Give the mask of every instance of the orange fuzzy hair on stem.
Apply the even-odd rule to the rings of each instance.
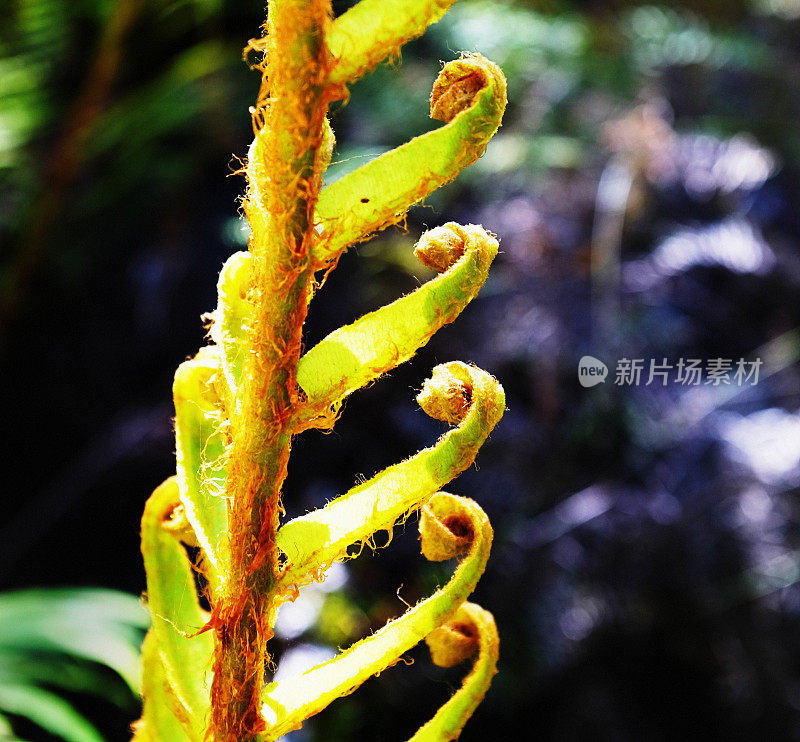
[[[226,494],[229,504],[230,581],[212,619],[217,633],[209,736],[218,742],[253,740],[266,728],[260,712],[262,686],[271,629],[265,622],[277,567],[275,539],[280,511],[281,487],[285,479],[293,431],[286,426],[298,401],[296,370],[313,273],[310,257],[314,237],[313,214],[322,179],[315,162],[322,145],[327,104],[338,94],[324,83],[332,62],[324,40],[324,32],[330,22],[330,3],[323,0],[274,2],[267,24],[265,65],[259,100],[252,119],[259,130],[248,167],[249,191],[244,208],[252,227],[249,249],[253,259],[251,269],[251,299],[256,309],[242,381],[240,408],[232,421]]]

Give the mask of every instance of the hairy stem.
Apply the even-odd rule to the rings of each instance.
[[[215,654],[210,735],[217,742],[257,740],[266,727],[260,711],[267,642],[270,636],[270,600],[276,572],[275,536],[281,507],[280,498],[291,445],[291,412],[298,400],[296,369],[312,277],[311,251],[313,214],[320,185],[320,168],[316,167],[329,95],[325,86],[329,60],[323,34],[330,17],[330,0],[272,0],[267,25],[267,65],[254,121],[259,131],[247,169],[250,188],[245,208],[253,231],[249,248],[253,256],[252,289],[257,310],[249,337],[243,377],[231,423],[231,445],[226,493],[230,504],[231,575],[223,601],[216,607],[214,623],[218,640]]]

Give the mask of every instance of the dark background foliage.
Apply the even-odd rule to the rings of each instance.
[[[404,293],[428,277],[410,252],[421,230],[452,220],[480,223],[500,236],[502,252],[480,297],[409,364],[350,399],[333,434],[307,433],[296,441],[284,500],[290,517],[318,506],[357,481],[433,442],[443,429],[420,412],[412,397],[435,363],[455,359],[475,362],[500,378],[510,407],[472,468],[449,488],[480,501],[496,529],[492,558],[474,599],[494,612],[501,634],[501,671],[462,739],[512,738],[515,727],[540,740],[800,740],[800,508],[800,419],[798,415],[800,56],[797,0],[673,3],[464,0],[394,63],[353,86],[351,101],[332,116],[338,142],[332,177],[431,127],[425,103],[440,60],[474,49],[502,64],[510,83],[505,124],[481,161],[410,213],[408,223],[348,252],[311,307],[307,345],[330,330]],[[244,245],[237,200],[245,181],[235,172],[252,136],[248,112],[259,81],[241,60],[241,49],[262,23],[262,2],[203,0],[11,0],[0,8],[0,340],[6,467],[0,582],[3,587],[97,585],[139,593],[144,587],[137,522],[148,493],[174,470],[170,388],[173,370],[205,341],[200,315],[214,306],[216,274],[227,255]],[[411,520],[388,548],[347,563],[339,588],[318,594],[285,626],[275,659],[288,661],[347,642],[380,625],[447,579],[447,570],[423,562]],[[293,740],[405,740],[448,695],[464,672],[433,669],[422,649],[308,723]],[[756,386],[645,384],[650,359],[674,364],[681,358],[763,359]],[[577,360],[589,353],[611,369],[605,384],[587,390],[578,384]],[[102,706],[90,710],[110,740],[125,739],[129,717]],[[615,385],[615,366],[622,357],[646,360],[641,385]]]

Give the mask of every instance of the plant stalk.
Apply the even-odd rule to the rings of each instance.
[[[275,539],[281,507],[281,489],[286,475],[299,391],[296,381],[296,369],[301,349],[301,335],[313,281],[312,243],[315,238],[313,215],[321,183],[321,172],[317,165],[330,92],[326,85],[330,63],[324,35],[330,20],[330,0],[272,0],[268,6],[266,66],[254,122],[258,131],[248,167],[249,193],[244,207],[252,228],[249,248],[253,257],[251,297],[256,307],[242,383],[232,421],[226,496],[229,503],[231,574],[228,591],[211,618],[217,636],[209,736],[217,742],[242,742],[270,738],[261,711],[261,697],[273,614],[272,593],[278,566]]]

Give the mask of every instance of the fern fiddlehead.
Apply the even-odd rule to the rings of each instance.
[[[461,688],[412,739],[453,740],[486,691],[497,661],[497,634],[490,614],[466,600],[484,570],[493,533],[478,504],[439,490],[468,466],[505,409],[502,386],[487,373],[458,361],[437,366],[417,399],[425,412],[454,426],[436,444],[381,472],[316,511],[280,525],[280,497],[293,436],[311,427],[332,427],[344,398],[409,358],[443,325],[452,321],[479,292],[498,248],[497,239],[478,226],[449,223],[422,234],[414,252],[440,275],[408,295],[337,330],[302,354],[302,328],[318,270],[332,270],[343,249],[402,219],[407,209],[476,160],[499,125],[505,104],[506,82],[497,66],[473,53],[445,65],[433,87],[430,113],[445,125],[385,154],[323,189],[321,180],[332,155],[333,136],[326,118],[329,102],[347,95],[346,86],[439,18],[454,0],[364,0],[333,21],[327,0],[271,0],[265,38],[254,45],[266,51],[262,87],[253,118],[256,135],[248,157],[245,211],[252,230],[248,252],[233,254],[221,271],[209,345],[177,370],[174,387],[178,473],[153,492],[142,520],[142,544],[153,624],[144,646],[145,704],[135,733],[138,740],[273,740],[398,660],[402,653],[426,638],[436,664],[454,664],[477,652],[475,665]],[[278,606],[379,530],[388,530],[419,508],[422,548],[427,559],[463,558],[449,583],[371,636],[301,676],[264,686],[267,647]],[[201,608],[196,583],[198,573],[206,581],[210,615]],[[182,544],[198,549],[198,562],[192,565]]]
[[[300,726],[302,720],[321,710],[336,698],[351,692],[368,678],[394,664],[400,656],[454,616],[458,608],[472,591],[484,569],[488,558],[493,534],[487,516],[474,501],[441,493],[432,499],[436,514],[422,519],[420,531],[423,554],[440,562],[468,551],[448,584],[369,637],[356,643],[333,659],[301,675],[267,686],[265,693],[266,717],[272,721],[271,729],[282,734]],[[441,530],[452,536],[451,528],[468,533],[469,537],[460,539],[443,537]],[[429,526],[432,519],[437,521],[439,528]]]

